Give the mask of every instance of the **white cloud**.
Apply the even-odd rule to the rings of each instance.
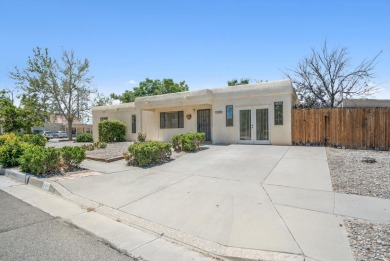
[[[127,83],[131,85],[137,84],[138,83],[134,80],[129,80]]]

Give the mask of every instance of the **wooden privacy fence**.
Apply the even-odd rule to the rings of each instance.
[[[390,150],[390,108],[326,108],[322,109],[292,109],[292,143],[295,145],[320,145],[342,147],[356,149],[365,149],[386,150]]]

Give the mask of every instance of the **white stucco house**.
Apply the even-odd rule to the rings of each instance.
[[[103,120],[110,119],[117,119],[123,121],[127,127],[126,140],[136,141],[138,132],[147,133],[147,140],[171,141],[172,135],[189,132],[206,132],[206,139],[214,144],[230,144],[237,143],[260,144],[291,145],[291,123],[292,107],[299,103],[293,87],[290,80],[276,81],[220,88],[184,92],[136,98],[135,102],[116,105],[94,107],[92,111],[93,117],[93,130],[94,140],[98,140],[98,123]]]

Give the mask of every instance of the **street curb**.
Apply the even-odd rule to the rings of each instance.
[[[1,166],[0,167],[0,175],[4,175],[10,178],[23,183],[26,184],[36,187],[49,192],[59,194],[51,184],[51,183],[44,181],[29,174],[25,173],[15,170],[5,168]]]
[[[124,159],[124,157],[122,156],[115,157],[106,159],[105,158],[101,158],[90,156],[86,156],[86,159],[97,161],[109,163],[112,162]]]
[[[256,261],[254,260],[275,261],[304,261],[304,257],[300,254],[286,253],[264,250],[248,249],[228,246],[200,238],[153,222],[101,204],[97,202],[78,196],[74,194],[58,183],[53,183],[56,192],[64,198],[76,203],[87,208],[93,209],[96,213],[121,222],[127,225],[146,232],[161,236],[161,238],[196,251],[208,254],[208,255],[229,260],[241,260]]]

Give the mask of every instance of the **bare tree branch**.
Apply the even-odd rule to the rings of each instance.
[[[375,77],[374,73],[374,69],[378,58],[382,52],[380,52],[372,58],[363,60],[358,66],[351,68],[351,64],[347,48],[334,48],[329,51],[326,40],[322,47],[321,52],[311,48],[311,54],[299,62],[297,68],[286,70],[284,73],[292,82],[302,103],[308,107],[335,107],[341,104],[343,97],[350,98],[364,98],[374,94],[378,90],[378,86],[370,82]]]

